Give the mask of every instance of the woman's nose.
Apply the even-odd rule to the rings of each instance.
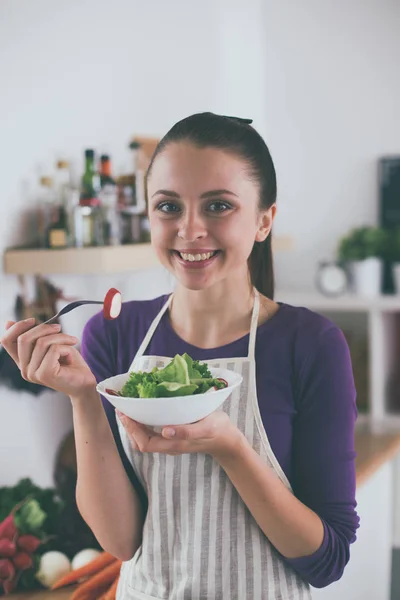
[[[178,237],[188,242],[192,242],[198,239],[206,238],[207,232],[204,221],[200,215],[193,212],[187,212],[182,218],[180,222],[178,233]]]

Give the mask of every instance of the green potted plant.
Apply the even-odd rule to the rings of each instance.
[[[352,281],[354,293],[362,295],[371,296],[379,295],[381,291],[382,273],[382,268],[383,260],[386,259],[390,250],[390,235],[388,231],[381,227],[377,226],[364,226],[351,229],[348,234],[344,236],[339,240],[338,249],[338,261],[348,267]]]

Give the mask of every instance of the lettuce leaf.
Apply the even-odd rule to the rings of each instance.
[[[205,393],[212,387],[220,388],[225,387],[224,383],[212,377],[211,373],[206,363],[201,363],[197,360],[193,360],[186,352],[182,355],[176,355],[167,366],[162,369],[156,367],[150,372],[131,372],[128,380],[120,391],[121,395],[127,397],[146,398],[180,396]]]
[[[155,397],[147,394],[147,390],[152,389],[152,384],[156,385],[158,382],[156,378],[156,371],[149,372],[145,372],[139,371],[137,372],[131,372],[128,381],[124,385],[120,392],[123,396],[128,397]]]
[[[183,384],[190,384],[190,379],[188,367],[188,364],[184,357],[180,355],[176,355],[172,361],[163,369],[158,372],[157,376],[158,382],[173,382]]]
[[[166,397],[179,396],[192,395],[196,390],[198,386],[194,384],[182,384],[174,382],[165,382],[157,384],[157,397]]]
[[[211,378],[211,374],[206,363],[201,363],[197,360],[193,360],[186,352],[182,355],[185,360],[188,366],[189,377],[190,379]]]

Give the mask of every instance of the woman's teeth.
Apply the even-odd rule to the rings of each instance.
[[[215,253],[216,252],[211,252],[199,254],[192,254],[182,253],[178,252],[180,256],[183,260],[191,262],[197,261],[206,260],[212,257]]]

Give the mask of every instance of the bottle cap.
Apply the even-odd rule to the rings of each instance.
[[[40,178],[40,184],[43,186],[48,187],[52,187],[53,183],[53,181],[51,177],[44,176]]]
[[[68,169],[69,167],[69,162],[64,160],[58,160],[56,164],[57,169]]]
[[[86,158],[94,158],[94,155],[95,153],[93,149],[87,149],[86,148],[85,153]]]

